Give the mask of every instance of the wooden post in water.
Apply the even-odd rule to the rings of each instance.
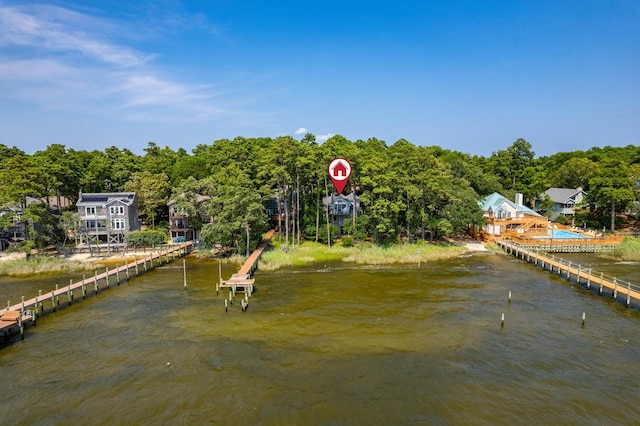
[[[97,271],[96,269],[94,276],[94,285],[96,296],[98,293],[98,284],[97,275]]]
[[[118,287],[120,283],[119,270],[119,264],[117,264],[116,267],[116,283]]]
[[[228,311],[228,301],[226,298],[224,301],[225,307],[225,311]]]
[[[24,340],[24,325],[22,315],[23,315],[23,311],[21,311],[18,318],[18,323],[20,332],[21,340]]]
[[[139,268],[137,258],[137,256],[134,256],[135,266],[136,277],[139,276]]]
[[[218,263],[219,279],[219,284],[222,285],[222,279],[221,268],[221,264],[220,259]]]
[[[631,284],[632,283],[628,282],[627,295],[627,297],[626,304],[628,308],[630,306],[631,298],[631,294],[630,296],[631,290]]]
[[[83,275],[82,284],[82,295],[84,300],[86,297],[86,285],[85,281],[85,277],[87,276]]]
[[[107,267],[105,267],[106,281],[106,288],[108,289],[110,287],[109,280],[109,268]]]
[[[143,263],[144,271],[145,273],[147,272],[147,268],[146,257],[147,256],[143,257]]]
[[[614,301],[617,297],[617,280],[615,276],[613,279],[614,288],[613,295],[613,296]]]
[[[603,291],[603,274],[601,271],[600,277],[600,281],[599,294],[602,295]]]
[[[501,328],[505,327],[504,326],[504,313],[502,313],[501,320]]]
[[[59,306],[60,306],[59,296],[60,295],[56,294],[56,305]],[[56,284],[56,292],[58,289],[58,284]],[[55,307],[54,310],[55,312]]]
[[[577,282],[580,286],[581,272],[581,266],[579,263],[577,271]]]
[[[587,285],[586,283],[587,289],[590,289],[590,285],[592,270],[592,268],[589,268],[587,280]]]
[[[183,257],[183,267],[184,285],[185,290],[187,288],[187,284],[186,267],[186,261]]]
[[[72,294],[71,287],[69,284],[67,292],[69,305],[72,303]]]
[[[125,258],[126,274],[126,278],[128,282],[130,278],[130,273],[128,264],[128,260],[126,259]]]
[[[511,301],[511,295],[512,295],[511,291],[509,291],[508,296],[508,302],[510,305]]]
[[[568,265],[567,272],[567,281],[570,281],[570,276],[571,272],[570,270],[572,263],[570,260]]]
[[[585,312],[583,312],[582,317],[582,327],[586,326],[585,325]]]

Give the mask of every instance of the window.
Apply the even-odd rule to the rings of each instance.
[[[337,214],[348,214],[349,212],[349,206],[347,202],[343,200],[338,200],[334,202],[334,212]]]
[[[85,215],[90,216],[94,216],[96,213],[96,207],[94,206],[89,206],[85,207]]]
[[[111,215],[124,215],[124,206],[112,206],[111,205],[110,210]]]
[[[112,229],[117,230],[124,230],[125,228],[125,220],[123,219],[113,219],[112,222]]]
[[[85,220],[86,228],[89,229],[96,228],[96,221],[94,220],[87,220],[86,222]]]

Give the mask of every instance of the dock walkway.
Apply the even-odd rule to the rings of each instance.
[[[259,244],[256,249],[246,260],[238,272],[232,275],[230,279],[225,281],[220,278],[219,288],[230,288],[234,292],[239,291],[251,294],[253,293],[255,280],[251,276],[257,267],[258,260],[268,245],[276,230],[272,229],[265,234],[263,239]]]
[[[601,272],[596,272],[589,268],[583,268],[580,264],[574,263],[544,252],[533,250],[527,247],[523,247],[509,240],[504,239],[500,240],[496,240],[496,244],[502,248],[507,252],[517,257],[541,267],[549,272],[556,273],[560,276],[565,275],[567,280],[573,280],[579,284],[584,286],[588,289],[596,289],[601,296],[605,292],[617,301],[621,296],[626,305],[630,306],[633,301],[640,304],[640,286],[619,279],[615,277],[606,276]]]
[[[119,266],[113,269],[105,268],[105,272],[99,274],[97,269],[92,277],[86,278],[84,275],[82,280],[60,288],[56,284],[56,289],[45,294],[41,294],[26,301],[23,296],[21,303],[10,305],[9,301],[6,308],[0,310],[0,336],[10,333],[18,329],[23,338],[25,327],[34,323],[37,318],[45,314],[45,302],[49,302],[51,307],[50,312],[55,312],[60,305],[60,298],[66,296],[68,306],[74,301],[74,291],[80,290],[84,299],[88,294],[92,285],[94,289],[93,294],[99,294],[99,281],[104,281],[104,288],[110,288],[110,279],[115,278],[115,282],[118,286],[122,279],[129,280],[132,269],[136,276],[157,265],[161,265],[164,257],[166,263],[178,256],[186,255],[192,248],[194,244],[190,241],[177,245],[170,245],[166,249],[155,252],[136,260],[132,263],[125,261],[125,265]]]

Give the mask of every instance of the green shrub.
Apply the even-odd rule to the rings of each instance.
[[[167,241],[167,236],[165,232],[157,230],[146,230],[144,231],[134,231],[127,234],[127,244],[135,246],[150,246],[162,244]]]
[[[354,240],[352,236],[346,235],[341,238],[341,243],[343,247],[353,247],[354,245]]]

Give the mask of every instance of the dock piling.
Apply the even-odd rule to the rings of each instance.
[[[183,257],[183,267],[184,285],[185,290],[187,288],[187,284],[186,267],[186,261]]]
[[[600,277],[600,281],[599,294],[602,295],[603,291],[603,274],[601,271]]]

